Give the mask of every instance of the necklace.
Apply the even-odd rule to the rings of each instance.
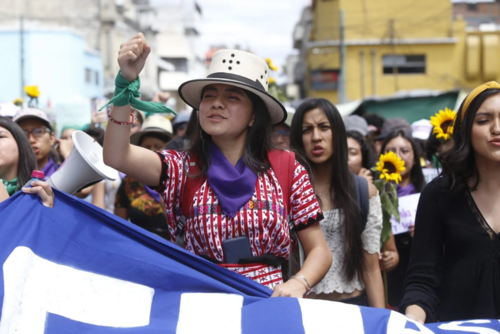
[[[321,191],[316,190],[315,192],[316,192],[318,196],[321,196],[326,191],[330,189],[330,186],[328,186],[328,187],[324,189]]]

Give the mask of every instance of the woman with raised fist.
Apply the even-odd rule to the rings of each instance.
[[[184,82],[178,89],[180,97],[190,106],[198,111],[198,122],[189,148],[185,153],[169,150],[157,153],[130,144],[131,106],[146,112],[165,112],[165,106],[136,100],[140,83],[138,77],[151,50],[141,33],[121,45],[118,58],[121,71],[116,78],[116,88],[104,145],[104,157],[105,163],[157,190],[160,194],[165,208],[171,239],[189,251],[228,269],[242,274],[274,290],[273,296],[286,296],[301,297],[323,278],[331,263],[331,254],[318,224],[323,217],[306,172],[290,152],[271,149],[271,127],[287,118],[285,108],[267,92],[269,80],[269,69],[265,61],[252,54],[237,50],[221,50],[214,54],[208,77]],[[284,283],[282,265],[289,259],[291,244],[290,229],[296,232],[308,256],[303,267],[295,276]]]

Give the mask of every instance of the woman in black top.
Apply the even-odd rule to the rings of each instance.
[[[416,217],[415,232],[408,271],[405,283],[405,293],[400,309],[409,317],[420,322],[450,321],[462,319],[493,318],[500,318],[500,100],[500,84],[493,82],[475,88],[461,105],[454,127],[454,146],[443,154],[443,171],[441,176],[428,184],[424,189],[421,195]]]

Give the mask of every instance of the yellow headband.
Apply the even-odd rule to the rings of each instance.
[[[464,118],[470,104],[479,94],[488,89],[500,89],[500,84],[494,81],[489,82],[481,85],[477,87],[470,93],[468,95],[465,100],[462,110],[461,115],[461,122],[462,122]]]

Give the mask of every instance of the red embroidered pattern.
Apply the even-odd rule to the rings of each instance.
[[[222,246],[222,241],[244,235],[248,236],[253,256],[260,256],[270,253],[283,258],[288,259],[290,251],[290,239],[289,226],[283,213],[283,196],[281,188],[273,170],[266,173],[259,173],[257,178],[255,191],[249,202],[241,208],[234,218],[230,218],[215,209],[219,204],[218,199],[206,181],[195,194],[191,208],[207,207],[207,212],[203,209],[203,214],[187,217],[185,225],[185,249],[195,254],[208,256],[220,262],[224,262]],[[168,167],[166,174],[162,176],[161,184],[158,190],[164,202],[167,220],[172,241],[175,242],[175,231],[177,222],[181,217],[181,207],[180,203],[183,187],[186,181],[185,171],[188,167],[190,162],[186,152],[179,152],[168,150],[159,154]],[[318,216],[321,212],[307,173],[300,164],[296,162],[289,206],[290,216],[296,229],[300,229],[317,221]],[[281,210],[273,210],[273,206],[268,206],[260,204],[255,208],[255,203],[273,203],[275,207]],[[251,202],[254,208],[250,208]]]

